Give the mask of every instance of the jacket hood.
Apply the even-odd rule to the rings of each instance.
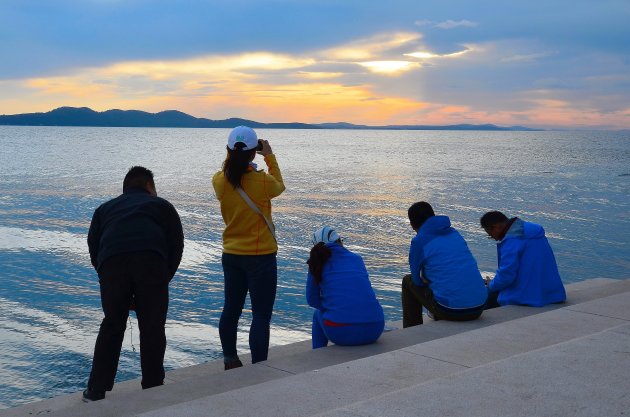
[[[426,220],[417,233],[432,235],[443,234],[449,232],[451,225],[449,217],[440,215],[442,216],[433,216]]]
[[[332,250],[347,250],[345,247],[336,242],[329,242],[324,245]]]
[[[518,218],[512,225],[506,234],[505,238],[514,237],[520,237],[528,239],[534,239],[541,238],[545,236],[544,230],[542,226],[534,223],[526,222]]]
[[[541,238],[545,236],[545,232],[543,227],[540,225],[534,223],[524,222],[523,221],[524,236],[525,238],[532,239]]]

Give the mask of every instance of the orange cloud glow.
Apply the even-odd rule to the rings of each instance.
[[[417,40],[421,38],[421,35],[417,33],[411,33],[402,32],[391,34],[383,34],[360,40],[322,51],[319,55],[329,60],[352,61],[369,60],[379,56],[385,51],[396,48]]]
[[[409,70],[421,67],[418,63],[406,61],[372,61],[368,62],[362,62],[359,64],[363,66],[375,73],[379,73],[391,75],[396,75]]]
[[[86,98],[97,96],[107,96],[112,94],[108,92],[108,87],[104,85],[83,82],[83,80],[69,77],[56,77],[54,78],[40,78],[27,80],[25,85],[32,89],[37,90],[39,95],[46,96],[68,96]]]
[[[408,92],[398,84],[427,82],[423,67],[432,68],[456,66],[472,62],[497,61],[501,49],[491,44],[478,45],[462,44],[462,51],[442,55],[432,52],[421,44],[421,34],[400,32],[379,35],[302,55],[281,54],[264,51],[257,51],[227,55],[205,55],[187,59],[119,62],[103,67],[81,68],[62,76],[0,81],[0,113],[10,114],[49,110],[61,106],[87,106],[100,111],[113,108],[138,109],[155,112],[170,109],[177,109],[196,116],[214,119],[241,117],[267,122],[283,122],[290,121],[310,123],[338,121],[372,125],[393,124],[416,124],[433,125],[462,123],[541,126],[581,126],[592,125],[629,126],[630,110],[605,113],[558,98],[552,91],[539,90],[525,91],[515,100],[520,104],[517,111],[490,111],[482,103],[487,97],[479,99],[479,105],[431,102],[423,98],[416,87]]]
[[[427,104],[407,98],[376,93],[374,86],[363,83],[344,84],[327,81],[343,77],[345,72],[310,70],[314,64],[328,62],[309,57],[284,55],[267,52],[254,52],[227,56],[204,56],[185,60],[163,61],[138,61],[120,62],[103,68],[84,68],[69,76],[31,79],[23,83],[27,93],[22,97],[63,105],[72,105],[80,99],[86,99],[83,104],[98,110],[113,108],[135,108],[151,111],[178,109],[199,117],[224,118],[237,116],[266,121],[284,121],[323,122],[334,120],[362,123],[395,123],[399,114],[410,114],[424,108]],[[380,36],[314,55],[327,59],[333,56],[371,57],[381,51],[398,46],[417,38],[417,34],[396,34],[389,36]],[[349,61],[345,64],[359,64],[376,74],[393,75],[419,67],[417,63],[406,61],[372,61],[361,63]],[[348,48],[364,52],[351,54],[344,52]]]

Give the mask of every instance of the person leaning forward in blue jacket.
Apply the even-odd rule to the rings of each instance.
[[[306,289],[306,296],[308,304],[315,309],[312,324],[312,345],[313,349],[327,346],[329,340],[338,345],[348,346],[374,343],[384,331],[384,315],[383,310],[372,288],[367,271],[362,258],[344,247],[338,233],[329,227],[323,227],[312,235],[313,246],[310,252]]]
[[[411,226],[417,234],[412,240],[409,255],[409,262],[411,273],[403,278],[402,287],[403,327],[408,327],[423,324],[422,311],[423,305],[432,315],[435,320],[466,321],[479,318],[483,311],[487,296],[487,291],[475,260],[462,236],[453,228],[447,216],[436,216],[430,204],[426,202],[418,202],[409,207],[408,214]]]
[[[492,308],[511,304],[533,306],[538,307],[553,303],[560,303],[566,301],[566,293],[559,274],[555,258],[542,226],[534,223],[526,222],[516,217],[509,219],[502,213],[498,211],[492,211],[483,215],[480,221],[481,225],[490,237],[498,242],[497,246],[498,268],[494,278],[488,281],[488,300],[486,308]]]

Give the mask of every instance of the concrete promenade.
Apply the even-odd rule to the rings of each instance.
[[[138,380],[117,384],[105,400],[84,404],[77,393],[1,411],[0,416],[135,416],[150,417],[185,416],[470,416],[630,416],[630,280],[593,279],[567,286],[568,303],[538,308],[510,306],[486,311],[478,321],[461,323],[425,320],[425,325],[386,332],[376,344],[357,347],[331,346],[313,351],[309,341],[273,348],[268,361],[224,372],[221,360],[168,372],[165,386],[142,391]]]

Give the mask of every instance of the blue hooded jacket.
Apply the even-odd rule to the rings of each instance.
[[[466,309],[482,306],[487,300],[487,291],[476,262],[463,237],[453,228],[447,216],[432,216],[422,225],[417,234],[412,240],[409,255],[409,261],[413,283],[419,286],[424,286],[421,276],[427,280],[437,302],[442,306],[453,309]]]
[[[306,292],[307,301],[310,306],[322,311],[323,318],[337,323],[349,324],[383,322],[384,318],[383,310],[372,288],[365,265],[361,257],[338,244],[332,243],[327,245],[331,249],[332,255],[324,265],[320,284],[316,283],[313,275],[309,272],[307,277]]]
[[[555,258],[542,226],[517,219],[513,223],[503,239],[497,245],[498,268],[495,276],[488,286],[491,291],[499,292],[498,301],[500,305],[507,305],[512,304],[534,306],[542,306],[552,303],[564,302],[566,298],[565,290],[559,274]]]

